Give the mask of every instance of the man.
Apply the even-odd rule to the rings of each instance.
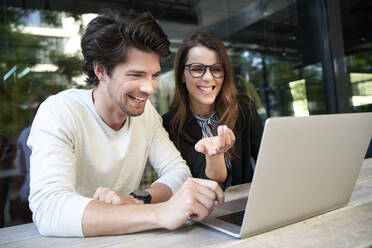
[[[156,228],[174,229],[182,225],[187,218],[198,220],[207,216],[213,208],[215,200],[223,203],[223,193],[216,182],[190,178],[190,172],[162,126],[161,118],[147,99],[154,92],[160,72],[159,57],[169,55],[169,41],[158,24],[150,14],[116,13],[107,10],[104,14],[93,19],[86,28],[81,44],[85,62],[84,69],[87,74],[87,83],[97,86],[92,90],[67,90],[49,98],[40,106],[33,123],[28,143],[32,150],[30,176],[30,207],[33,213],[33,219],[41,234],[53,236],[91,236],[129,233]],[[134,197],[128,194],[138,187],[148,158],[159,177],[144,194],[134,193]]]

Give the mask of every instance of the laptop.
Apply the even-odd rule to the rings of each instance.
[[[249,191],[248,197],[227,202],[222,206],[217,205],[211,215],[200,223],[226,233],[237,238],[245,238],[336,209],[345,206],[349,200],[360,171],[368,145],[372,136],[372,113],[354,113],[348,114],[319,115],[306,117],[278,117],[270,118],[266,121],[253,179]]]

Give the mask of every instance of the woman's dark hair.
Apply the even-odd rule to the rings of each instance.
[[[87,26],[84,32],[81,43],[82,51],[85,61],[83,68],[87,75],[86,82],[90,85],[98,85],[99,81],[94,72],[93,61],[104,66],[109,76],[115,66],[121,62],[125,62],[126,56],[126,48],[131,46],[144,51],[154,52],[163,57],[170,55],[169,46],[169,41],[166,34],[163,31],[158,23],[149,12],[137,13],[133,10],[127,11],[123,10],[115,11],[108,9],[104,9],[101,14],[92,20]]]

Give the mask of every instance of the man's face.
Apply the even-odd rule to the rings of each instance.
[[[159,55],[153,52],[148,52],[142,51],[133,47],[127,47],[126,61],[115,66],[110,76],[105,74],[105,79],[102,86],[104,86],[105,94],[108,101],[109,107],[114,113],[118,111],[123,113],[127,116],[136,116],[141,115],[144,111],[145,105],[148,98],[155,90],[157,86],[157,81],[160,74],[160,68]]]

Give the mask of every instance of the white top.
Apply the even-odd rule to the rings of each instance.
[[[33,213],[33,219],[41,234],[52,236],[83,236],[82,229],[82,217],[86,206],[90,202],[95,191],[100,186],[109,187],[121,193],[126,194],[138,188],[146,164],[147,158],[160,177],[157,181],[168,185],[174,193],[191,174],[180,154],[168,137],[168,133],[163,128],[161,118],[149,101],[146,105],[144,113],[137,117],[128,117],[123,127],[118,131],[111,129],[100,117],[94,107],[92,97],[92,90],[83,90],[71,89],[50,97],[42,103],[33,122],[28,144],[32,151],[30,175],[30,207]]]

